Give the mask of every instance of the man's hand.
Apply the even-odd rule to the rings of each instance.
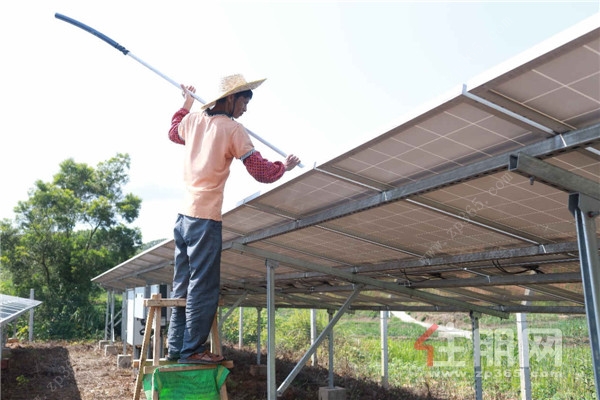
[[[184,103],[182,107],[190,111],[195,99],[191,94],[191,93],[195,93],[196,90],[194,86],[186,86],[182,84],[181,83],[182,92],[182,96],[185,98]]]
[[[295,167],[301,162],[299,158],[293,154],[289,154],[283,162],[283,163],[287,172],[291,170]]]

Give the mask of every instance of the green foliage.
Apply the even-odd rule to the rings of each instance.
[[[532,397],[542,399],[595,399],[591,351],[587,337],[586,320],[580,316],[551,316],[531,315],[528,327],[559,329],[562,334],[562,363],[552,356],[540,357],[540,353],[530,359],[532,389]],[[415,342],[427,329],[414,324],[407,324],[393,318],[389,320],[388,332],[389,382],[394,386],[428,387],[451,395],[455,398],[468,398],[473,396],[473,349],[471,339],[454,337],[452,346],[459,351],[453,354],[454,361],[448,366],[427,366],[426,352],[414,349]],[[335,368],[338,373],[378,380],[381,374],[381,357],[379,329],[375,322],[376,317],[364,314],[343,317],[335,328]],[[504,359],[499,360],[482,358],[483,391],[491,398],[498,399],[518,398],[520,389],[517,338],[515,334],[511,336],[514,362],[509,363]],[[444,349],[449,347],[449,339],[435,332],[425,343],[434,349],[436,362],[447,360]],[[482,329],[516,330],[514,317],[508,320],[488,319],[491,329],[486,324]],[[501,337],[499,342],[487,342],[482,346],[505,352],[506,337]]]
[[[91,282],[92,278],[134,255],[141,244],[141,234],[138,228],[131,228],[126,225],[137,218],[142,200],[133,194],[123,194],[122,187],[128,182],[129,156],[125,154],[118,154],[94,168],[71,159],[65,160],[51,182],[36,181],[27,200],[19,202],[15,208],[16,226],[5,220],[0,223],[0,239],[2,243],[2,259],[3,273],[9,273],[12,286],[2,284],[3,292],[29,298],[29,288],[35,289],[35,298],[43,302],[36,310],[36,337],[65,339],[93,337],[104,329],[104,305],[92,301],[100,289]]]
[[[277,351],[297,351],[302,349],[306,350],[310,347],[311,329],[310,310],[304,309],[283,309],[278,312],[276,320],[276,331],[284,334],[283,340],[277,340]],[[316,315],[317,331],[317,335],[324,329],[327,324],[327,314],[324,310],[319,310]]]
[[[285,336],[277,338],[277,351],[294,352],[301,350],[306,350],[310,345],[310,310],[286,309],[278,309],[276,315],[276,329],[278,333],[283,332]],[[258,324],[258,311],[254,308],[244,308],[243,313],[243,343],[247,344],[256,343],[258,338],[258,334],[257,330]],[[227,320],[223,321],[223,328],[222,330],[223,340],[233,343],[237,343],[239,336],[239,313],[234,313]],[[321,310],[317,312],[317,334],[321,332],[327,324],[327,313]],[[261,342],[266,344],[267,332],[267,318],[266,311],[261,312]],[[224,314],[229,309],[223,309]]]
[[[258,339],[258,311],[254,308],[243,308],[243,343],[256,343]],[[228,319],[224,321],[222,330],[223,334],[223,339],[233,343],[237,343],[239,338],[239,312],[234,312]],[[261,339],[266,340],[266,319],[266,312],[262,311],[261,314]],[[223,312],[226,312],[230,309],[224,308]]]
[[[436,332],[424,343],[433,347],[435,361],[448,361],[447,349],[454,348],[452,361],[445,365],[427,366],[427,352],[415,349],[415,342],[427,329],[421,326],[403,322],[396,318],[389,318],[388,323],[388,361],[389,381],[391,386],[428,387],[435,393],[445,395],[451,398],[471,398],[473,394],[473,345],[470,339],[459,337],[451,339]],[[532,396],[537,399],[594,399],[595,393],[591,358],[586,321],[582,316],[532,315],[528,316],[529,328],[558,329],[562,334],[562,364],[552,357],[530,356]],[[378,312],[359,311],[343,316],[334,329],[334,370],[339,374],[380,381],[381,373],[380,321]],[[484,393],[494,399],[518,398],[520,389],[516,327],[515,317],[504,320],[486,316],[480,320],[483,340],[492,339],[482,344],[483,349],[490,348],[504,352],[507,341],[512,341],[514,360],[508,363],[506,359],[495,359],[495,352],[482,357],[482,377]],[[310,346],[310,310],[277,309],[276,314],[277,352],[299,359]],[[256,342],[257,310],[247,307],[244,311],[244,343],[251,348]],[[239,318],[235,312],[224,323],[223,331],[226,341],[237,343]],[[327,339],[316,351],[321,365],[326,365],[327,355]],[[326,327],[328,319],[326,311],[320,310],[317,315],[319,333]],[[261,316],[263,350],[266,345],[266,311]],[[470,320],[463,323],[469,332]],[[514,335],[501,336],[509,331],[515,331]]]
[[[18,375],[16,379],[18,387],[19,386],[24,385],[28,383],[29,381],[29,379],[23,375]]]

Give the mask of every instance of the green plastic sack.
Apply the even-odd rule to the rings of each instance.
[[[221,365],[211,369],[190,370],[178,371],[168,371],[169,368],[177,367],[178,365],[157,367],[152,374],[145,374],[143,381],[143,387],[147,399],[152,400],[153,390],[158,392],[160,400],[220,400],[220,389],[229,373],[229,370]]]

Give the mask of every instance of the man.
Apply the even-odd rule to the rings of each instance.
[[[235,158],[241,159],[250,175],[260,182],[269,183],[276,181],[287,171],[293,169],[300,161],[296,156],[290,155],[282,162],[271,162],[265,159],[255,149],[245,128],[235,120],[245,112],[255,90],[265,79],[247,82],[241,74],[224,77],[221,81],[220,92],[215,99],[205,104],[201,112],[189,113],[195,99],[190,95],[196,91],[193,86],[182,86],[185,100],[182,108],[173,115],[169,138],[173,142],[184,145],[184,178],[186,192],[183,209],[178,215],[174,231],[176,249],[172,298],[186,298],[186,308],[173,306],[168,335],[168,358],[183,363],[195,363],[212,364],[222,362],[224,357],[211,353],[205,346],[218,305],[220,285],[220,259],[222,243],[222,208],[224,188],[229,174],[231,162]]]

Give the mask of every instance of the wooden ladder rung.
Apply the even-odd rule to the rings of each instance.
[[[147,307],[186,307],[186,298],[180,299],[170,299],[154,298],[151,299],[144,299],[144,306]]]

